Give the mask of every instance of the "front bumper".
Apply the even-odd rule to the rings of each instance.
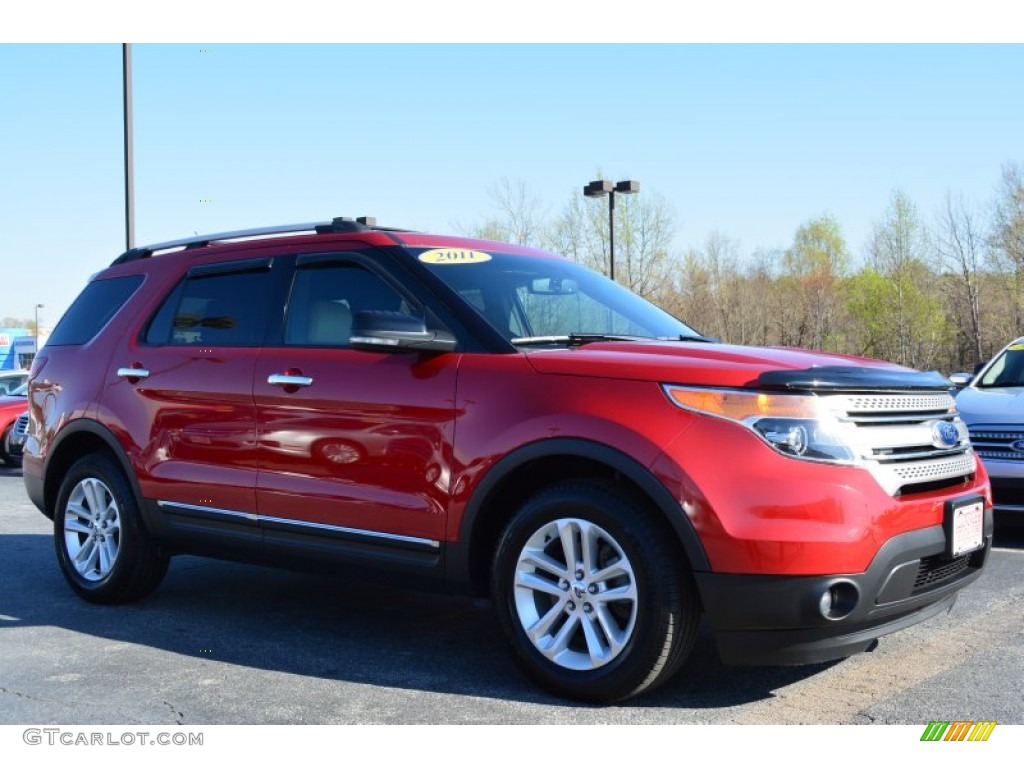
[[[942,525],[916,530],[896,536],[883,545],[865,573],[818,576],[786,576],[695,573],[705,611],[715,631],[720,656],[725,663],[748,665],[778,665],[820,663],[873,649],[879,637],[923,621],[951,608],[959,591],[979,577],[992,545],[993,520],[992,509],[984,510],[984,547],[954,559],[945,556],[946,538]],[[852,608],[841,618],[826,618],[820,606],[822,594],[834,587],[853,599]]]

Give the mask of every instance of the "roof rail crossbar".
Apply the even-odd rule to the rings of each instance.
[[[335,218],[330,222],[315,222],[280,225],[194,236],[134,248],[125,252],[111,264],[115,265],[148,257],[159,251],[183,248],[190,250],[204,247],[214,242],[305,232],[330,233],[359,231],[374,228],[376,223],[375,218],[366,216],[355,219],[340,217]]]
[[[316,227],[316,231],[321,234],[358,231],[365,230],[376,226],[376,218],[365,216],[353,219],[349,217],[336,217],[328,224],[321,224]]]

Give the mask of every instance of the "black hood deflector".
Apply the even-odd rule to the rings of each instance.
[[[951,382],[936,371],[924,372],[855,366],[823,366],[800,370],[781,370],[765,372],[748,385],[754,388],[796,391],[860,392],[886,390],[896,391],[917,390],[947,390],[952,386]]]

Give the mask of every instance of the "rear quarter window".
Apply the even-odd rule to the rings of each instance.
[[[136,291],[143,282],[143,276],[139,275],[126,276],[92,281],[85,287],[59,322],[47,341],[47,346],[59,346],[82,345],[92,340],[106,325]]]

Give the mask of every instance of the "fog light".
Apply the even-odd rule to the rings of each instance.
[[[853,582],[847,581],[837,581],[829,585],[823,592],[819,600],[819,611],[824,618],[835,621],[843,619],[850,615],[856,607],[859,600],[859,590]]]

